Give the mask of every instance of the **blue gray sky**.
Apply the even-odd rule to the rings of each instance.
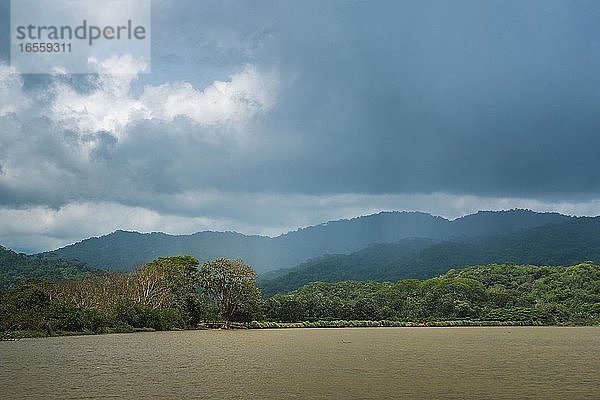
[[[31,251],[50,249],[118,229],[188,233],[204,230],[233,230],[249,234],[276,235],[298,227],[386,210],[418,210],[453,218],[482,209],[527,208],[578,215],[600,215],[600,188],[598,154],[600,143],[600,3],[596,1],[463,1],[160,1],[152,1],[152,73],[143,73],[144,64],[127,56],[98,61],[98,75],[28,75],[10,67],[8,35],[9,1],[0,1],[0,245]]]

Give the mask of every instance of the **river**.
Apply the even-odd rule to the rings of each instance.
[[[214,399],[472,399],[585,399],[600,398],[600,327],[456,327],[452,328],[382,328],[302,329],[162,332],[26,339],[12,342],[0,342],[0,397],[11,399],[66,399],[149,398],[174,399],[191,398]]]

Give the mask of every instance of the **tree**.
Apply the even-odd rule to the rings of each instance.
[[[253,269],[241,260],[232,260],[221,258],[213,261],[204,263],[199,273],[199,281],[205,295],[210,299],[215,302],[220,310],[221,318],[226,321],[237,320],[250,320],[259,307],[261,299],[260,291],[255,283],[256,275]]]
[[[133,297],[134,293],[134,283],[130,274],[122,272],[101,271],[79,279],[68,280],[59,282],[44,282],[44,289],[52,301],[56,301],[68,303],[80,307],[92,307],[104,310],[108,309],[114,302],[117,296]]]
[[[197,268],[199,262],[194,256],[177,256],[169,257],[159,258],[145,265],[134,275],[137,287],[137,291],[136,302],[142,306],[154,309],[171,307],[180,308],[184,305],[186,295],[193,292],[196,280]]]
[[[268,319],[286,322],[299,322],[306,319],[306,309],[305,305],[297,295],[285,295],[277,294],[264,301],[264,307],[266,316]]]
[[[8,331],[21,329],[44,330],[48,329],[48,322],[45,315],[46,310],[50,301],[39,282],[31,281],[21,283],[6,295],[0,307],[0,331]]]
[[[380,320],[380,313],[374,301],[370,298],[364,298],[359,300],[358,300],[354,306],[354,318],[358,320]]]

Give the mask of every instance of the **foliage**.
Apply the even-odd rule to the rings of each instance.
[[[569,265],[588,260],[600,262],[600,218],[577,218],[551,213],[535,213],[524,209],[498,212],[481,212],[451,221],[426,214],[392,212],[333,222],[298,230],[275,238],[242,235],[232,232],[202,232],[191,235],[173,236],[160,233],[115,232],[109,235],[88,239],[52,252],[31,256],[0,248],[0,289],[7,290],[28,279],[41,280],[77,279],[93,272],[84,262],[90,267],[131,272],[138,266],[146,264],[159,256],[167,256],[185,253],[194,255],[203,262],[225,256],[242,257],[259,271],[281,269],[259,278],[259,285],[266,297],[279,293],[285,293],[315,281],[336,282],[348,280],[396,281],[402,279],[425,279],[437,276],[452,268],[496,262],[543,265]],[[295,266],[290,270],[281,270]]]
[[[187,295],[194,292],[194,288],[199,261],[195,257],[189,256],[177,256],[169,257],[159,258],[141,267],[134,276],[136,283],[136,300],[138,304],[153,309],[172,307],[178,308],[184,304]]]
[[[172,257],[158,259],[141,268],[136,274],[103,273],[61,282],[23,282],[8,292],[0,292],[0,338],[16,338],[25,335],[48,335],[78,332],[83,334],[148,330],[162,330],[194,327],[202,320],[226,320],[246,322],[249,328],[405,326],[568,325],[600,325],[600,267],[591,263],[581,263],[567,267],[547,267],[507,264],[492,264],[449,271],[438,277],[425,280],[400,280],[396,282],[354,281],[334,283],[318,282],[304,286],[287,294],[278,294],[263,300],[254,283],[254,271],[241,261],[220,259],[205,264],[197,272],[197,261],[192,257]],[[138,295],[152,281],[160,296],[143,298]]]
[[[452,270],[442,276],[421,281],[415,280],[400,280],[395,283],[383,282],[347,282],[331,283],[319,282],[304,286],[285,295],[279,294],[264,300],[263,311],[268,320],[286,322],[329,320],[385,320],[419,322],[429,322],[449,320],[490,321],[510,321],[521,324],[600,324],[600,267],[589,263],[582,263],[569,267],[553,267],[519,266],[512,264],[471,267],[460,270]]]
[[[180,254],[189,254],[204,262],[223,257],[230,254],[252,260],[253,264],[266,267],[272,265],[270,253],[268,249],[272,242],[271,238],[259,236],[247,236],[233,232],[200,232],[189,235],[171,235],[159,232],[145,233],[118,230],[107,235],[85,239],[80,242],[58,249],[48,254],[53,254],[69,260],[80,260],[91,266],[116,271],[133,272],[139,265],[144,265],[154,260],[159,256],[174,256]],[[291,266],[298,262],[291,262],[285,266]],[[254,250],[257,248],[264,249],[262,252]]]
[[[18,330],[42,331],[48,334],[70,332],[93,333],[133,331],[143,329],[164,330],[192,326],[199,321],[203,313],[196,286],[198,260],[190,256],[179,256],[158,259],[142,267],[134,274],[114,272],[102,272],[75,279],[58,282],[46,281],[29,281],[21,284],[6,294],[0,292],[0,331],[8,332]]]
[[[309,259],[326,254],[348,254],[366,247],[372,243],[393,243],[408,238],[429,238],[430,242],[465,237],[473,238],[488,235],[514,235],[516,240],[521,232],[544,225],[568,223],[576,218],[553,213],[537,213],[526,210],[509,210],[498,212],[481,212],[451,221],[427,214],[414,212],[386,212],[345,220],[334,221],[293,231],[275,238],[260,236],[247,236],[233,232],[200,232],[190,235],[173,236],[162,233],[145,233],[117,231],[105,236],[90,238],[54,251],[59,256],[69,260],[79,260],[97,268],[132,272],[136,266],[147,264],[158,256],[170,256],[180,254],[191,254],[203,262],[223,257],[242,258],[260,272],[281,268],[290,268]],[[575,261],[554,250],[557,246],[554,242],[550,248],[560,261],[557,263],[532,259],[503,259],[471,260],[462,265],[505,261],[558,265],[570,264]],[[394,280],[406,278],[428,278],[443,272],[452,267],[461,265],[454,264],[427,276],[406,275],[400,276],[376,276],[360,277],[356,275],[340,276],[336,281],[355,279]],[[531,248],[545,251],[533,255],[544,257],[546,249],[544,243],[549,239],[544,232]],[[558,241],[571,246],[573,242],[567,242],[568,236],[558,234]],[[583,221],[582,225],[593,224],[600,222],[589,219]],[[594,258],[581,253],[576,255],[585,257],[580,261]],[[594,249],[582,244],[578,250]],[[288,291],[310,282],[306,280]],[[333,281],[323,277],[311,280]],[[587,230],[586,226],[580,226],[577,231]],[[340,275],[343,270],[337,270],[334,274]]]
[[[248,321],[252,319],[257,311],[261,300],[260,292],[255,283],[256,274],[253,269],[240,260],[230,260],[223,258],[204,263],[199,273],[199,282],[204,294],[219,306],[221,318],[227,321]]]
[[[75,279],[90,275],[97,270],[89,267],[80,262],[68,261],[52,254],[32,255],[27,255],[15,252],[0,246],[0,290],[8,290],[13,288],[20,283],[30,279],[39,280],[50,280],[55,281],[67,279]]]
[[[442,327],[465,326],[507,326],[530,325],[535,325],[535,323],[520,321],[502,320],[504,321],[478,320],[444,320],[420,322],[389,320],[380,320],[376,321],[370,320],[320,320],[316,321],[305,321],[301,323],[282,323],[270,321],[252,321],[246,325],[251,329],[269,329],[292,328],[339,328],[362,327]]]
[[[564,222],[534,227],[528,230],[509,231],[509,214],[503,216],[507,232],[500,234],[492,234],[496,228],[491,227],[489,222],[495,219],[492,214],[487,215],[480,213],[465,218],[463,225],[469,225],[465,232],[480,232],[482,236],[457,236],[451,239],[433,241],[424,239],[404,239],[396,243],[376,244],[347,255],[328,255],[307,261],[285,272],[279,271],[276,277],[269,279],[258,279],[264,296],[270,296],[276,293],[285,293],[315,281],[334,282],[354,280],[396,281],[402,279],[426,279],[440,275],[452,268],[461,268],[471,265],[480,265],[492,263],[515,263],[525,265],[529,264],[555,266],[575,264],[589,260],[600,262],[600,217],[568,219]],[[526,223],[528,216],[517,213],[512,223],[517,227]]]

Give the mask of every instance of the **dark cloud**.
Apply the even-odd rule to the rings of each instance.
[[[243,226],[259,226],[258,218],[269,219],[269,204],[259,205],[266,198],[304,199],[288,206],[296,221],[307,221],[311,200],[354,193],[363,196],[421,196],[435,193],[510,200],[494,203],[511,207],[510,199],[530,199],[534,205],[551,203],[586,202],[585,212],[593,212],[600,190],[595,153],[600,144],[600,47],[599,2],[542,1],[499,1],[365,1],[251,2],[153,1],[152,72],[132,82],[132,99],[137,99],[145,86],[187,81],[199,92],[216,81],[229,81],[247,65],[278,76],[278,90],[272,105],[235,128],[225,124],[200,124],[188,118],[160,119],[132,118],[121,133],[100,130],[85,134],[50,118],[43,112],[52,104],[55,85],[69,86],[82,96],[91,95],[104,85],[102,77],[29,75],[23,77],[23,96],[33,102],[28,114],[0,115],[0,165],[4,174],[0,183],[0,204],[11,209],[36,205],[59,208],[75,202],[105,202],[145,208],[164,214],[226,218]],[[7,35],[0,35],[0,58],[8,53]],[[9,10],[7,1],[0,2],[0,18],[6,20]],[[237,198],[253,205],[253,210],[241,208]],[[320,218],[334,207],[322,205]],[[286,214],[282,211],[272,217],[283,222]],[[358,212],[357,200],[346,209]],[[443,206],[433,200],[430,212]],[[372,206],[395,203],[376,202],[370,197]],[[19,169],[19,179],[8,179]]]
[[[584,160],[592,160],[600,121],[596,111],[600,95],[595,72],[599,64],[598,40],[581,44],[582,39],[598,37],[598,27],[590,24],[579,25],[573,22],[588,13],[592,4],[544,3],[544,7],[518,4],[466,3],[447,5],[440,3],[347,4],[336,14],[334,23],[323,29],[317,24],[305,35],[296,32],[280,58],[289,62],[289,70],[301,74],[279,105],[287,109],[281,124],[284,129],[291,121],[300,127],[297,133],[305,136],[307,149],[294,171],[318,178],[305,184],[307,190],[362,191],[383,193],[438,190],[467,193],[535,196],[577,192],[597,193],[599,188],[594,167]],[[303,181],[299,175],[294,183]]]
[[[592,159],[598,142],[600,91],[597,71],[600,64],[600,27],[594,22],[600,7],[594,2],[417,2],[331,2],[277,5],[271,3],[219,5],[196,2],[168,10],[161,20],[178,20],[177,32],[195,55],[203,54],[205,61],[187,61],[201,67],[252,62],[280,68],[283,91],[263,128],[280,147],[270,145],[271,154],[260,154],[261,162],[230,183],[260,190],[295,191],[306,193],[339,192],[395,193],[441,191],[486,195],[527,196],[596,195],[600,189]],[[252,52],[241,50],[246,37],[258,38]],[[191,46],[196,38],[206,38],[207,46],[193,50]],[[154,28],[159,31],[173,29],[165,25]],[[164,61],[159,52],[156,63]]]

